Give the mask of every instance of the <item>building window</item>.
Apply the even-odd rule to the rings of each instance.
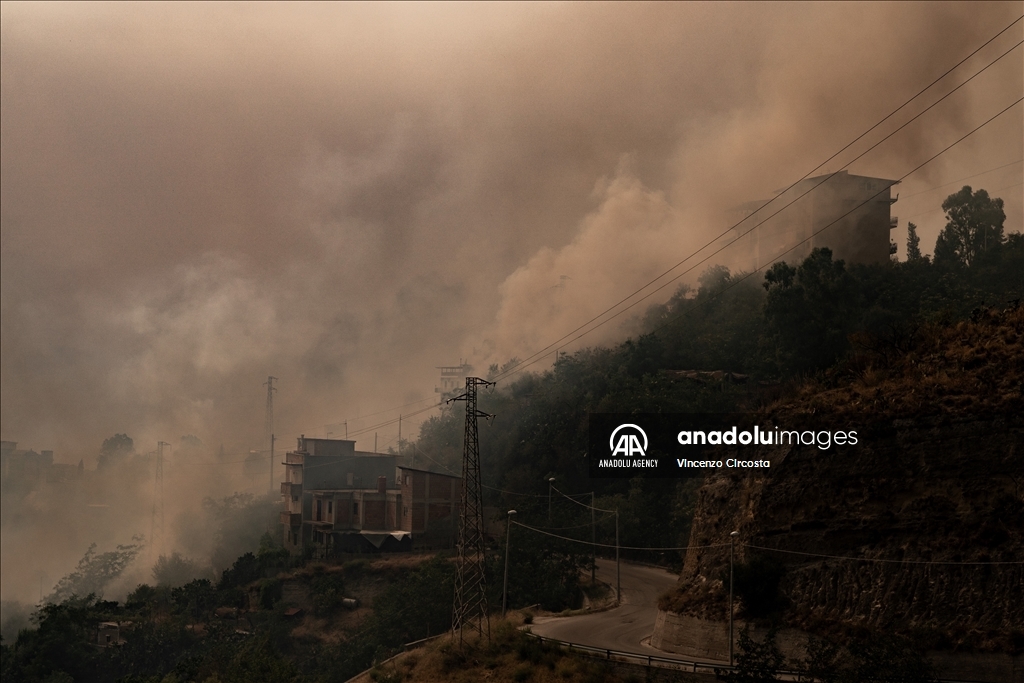
[[[328,515],[330,518],[333,514],[333,501],[329,499],[328,504],[328,510],[327,508]]]
[[[353,515],[354,517],[358,517],[359,513],[359,506],[358,502],[353,502]]]

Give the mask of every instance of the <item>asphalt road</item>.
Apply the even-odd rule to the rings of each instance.
[[[665,654],[645,644],[653,632],[657,611],[657,599],[677,582],[678,576],[661,569],[621,562],[622,601],[619,607],[602,612],[568,617],[536,617],[531,630],[538,635],[590,646],[611,649],[640,654]],[[597,577],[614,588],[616,583],[615,561],[602,559],[597,562]]]

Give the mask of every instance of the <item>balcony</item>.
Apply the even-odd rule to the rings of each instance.
[[[282,511],[280,514],[280,520],[282,525],[293,527],[297,527],[301,525],[301,513],[290,513],[286,511]]]
[[[300,497],[302,493],[302,484],[300,484],[289,482],[281,482],[280,489],[281,494],[287,497]]]

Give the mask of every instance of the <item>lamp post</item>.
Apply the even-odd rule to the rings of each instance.
[[[592,568],[591,585],[592,587],[596,585],[596,520],[594,503],[595,505],[595,492],[592,491],[591,515],[592,537]]]
[[[617,604],[621,604],[621,585],[620,562],[619,533],[619,514],[618,509],[615,510],[616,530],[616,598]]]
[[[552,519],[552,498],[553,482],[555,481],[555,477],[551,477],[548,479],[549,485],[549,511],[548,522],[550,526]]]
[[[730,570],[729,593],[729,665],[733,667],[734,657],[734,607],[733,598],[734,552],[735,540],[739,535],[739,531],[732,531],[730,534]]]
[[[507,610],[507,594],[508,572],[509,544],[511,524],[513,515],[517,514],[516,510],[508,510],[508,517],[506,527],[506,539],[505,558],[504,575],[502,601],[502,618],[504,618]]]

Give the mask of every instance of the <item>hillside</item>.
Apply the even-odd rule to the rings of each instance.
[[[902,633],[930,648],[1014,652],[1024,649],[1024,603],[1020,599],[1024,573],[1024,464],[1021,458],[1024,429],[1024,310],[1016,307],[1006,311],[979,310],[963,323],[923,326],[897,344],[861,337],[858,353],[820,382],[803,386],[796,398],[767,408],[764,417],[780,423],[798,419],[835,428],[858,429],[862,443],[852,451],[805,446],[759,447],[773,467],[754,479],[714,474],[699,491],[690,544],[677,591],[662,598],[661,609],[679,614],[718,620],[726,618],[729,532],[738,529],[736,556],[740,613],[750,618],[781,619],[784,624],[819,634],[852,635],[869,630]]]

